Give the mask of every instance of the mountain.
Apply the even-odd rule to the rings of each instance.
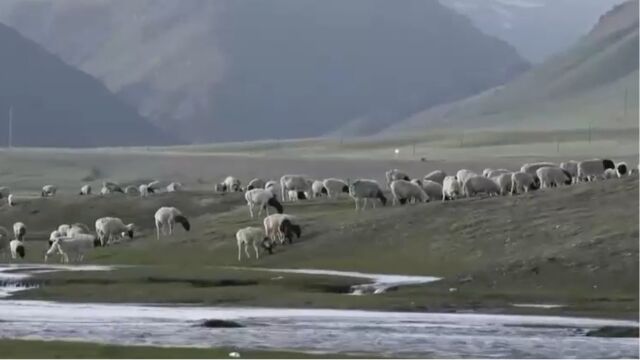
[[[476,26],[486,33],[506,41],[511,44],[527,59],[535,63],[541,62],[559,52],[564,51],[577,41],[596,23],[599,16],[614,6],[625,0],[472,0],[440,0],[441,3],[469,17]]]
[[[597,25],[572,48],[533,68],[529,71],[506,85],[485,91],[470,98],[430,108],[415,114],[385,130],[385,133],[401,133],[433,128],[494,128],[573,129],[593,126],[607,128],[630,128],[638,126],[638,0],[631,0],[615,7],[601,17]]]
[[[16,31],[0,23],[0,46],[3,50],[0,56],[0,120],[1,146],[7,146],[9,135],[9,113],[13,112],[13,146],[45,146],[80,147],[118,145],[166,144],[170,139],[149,123],[132,108],[119,99],[95,78],[71,67],[33,42],[23,37]]]
[[[455,100],[508,81],[527,69],[528,65],[511,46],[478,30],[468,19],[435,1],[413,0],[394,1],[384,0],[180,0],[2,0],[0,4],[0,19],[58,55],[70,64],[99,78],[113,91],[160,127],[177,132],[187,141],[197,142],[319,136],[325,134],[366,134],[374,132],[425,107]]]

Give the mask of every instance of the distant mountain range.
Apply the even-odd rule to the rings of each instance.
[[[436,1],[414,0],[129,0],[2,0],[0,4],[0,20],[46,48],[69,64],[101,80],[113,92],[156,125],[188,142],[304,137],[328,134],[356,135],[371,134],[427,107],[456,100],[510,81],[528,69],[529,65],[512,46],[480,31],[468,19]],[[122,104],[116,102],[93,122],[100,123],[111,121],[112,137],[119,144],[136,138],[116,135],[125,126],[146,126],[143,120]],[[89,92],[80,87],[56,87],[56,95],[67,96],[78,105]],[[67,118],[43,109],[41,114]],[[99,143],[108,143],[105,136]],[[86,142],[99,140],[87,137]]]
[[[62,146],[75,147],[121,145],[153,145],[170,143],[172,139],[164,134],[138,114],[136,110],[110,92],[101,82],[89,75],[73,68],[32,41],[25,38],[16,31],[0,23],[0,76],[0,146],[7,146],[9,141],[9,123],[10,111],[13,116],[12,142],[13,146]]]
[[[600,127],[605,128],[638,128],[638,40],[638,0],[630,0],[614,8],[602,16],[596,26],[570,49],[533,68],[521,76],[505,85],[488,90],[467,99],[433,107],[415,114],[385,130],[383,134],[406,133],[435,128],[495,128],[500,129],[511,128],[548,129]]]
[[[440,0],[441,3],[469,17],[477,27],[486,33],[504,40],[511,44],[527,59],[534,62],[540,62],[557,53],[565,50],[576,42],[596,23],[599,16],[624,0]]]

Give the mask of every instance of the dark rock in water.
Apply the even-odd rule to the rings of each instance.
[[[595,337],[625,337],[623,338],[632,337],[639,337],[639,328],[630,326],[607,326],[594,330],[588,331],[586,336]]]
[[[200,326],[210,328],[240,328],[244,327],[244,326],[236,322],[227,320],[213,319],[208,319],[210,320],[206,320],[200,324]]]

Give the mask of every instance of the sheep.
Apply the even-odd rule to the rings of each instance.
[[[628,167],[626,163],[624,162],[620,162],[616,164],[616,172],[618,177],[622,177],[630,174],[629,170],[628,172]]]
[[[498,186],[500,190],[500,195],[506,195],[506,194],[511,192],[512,180],[512,174],[513,173],[509,172],[507,173],[503,173],[496,176],[490,178],[498,185]]]
[[[456,174],[456,178],[461,185],[462,195],[466,195],[464,191],[464,187],[463,185],[469,177],[477,176],[479,175],[470,170],[466,169],[460,169]]]
[[[140,193],[140,188],[133,185],[130,185],[125,187],[124,192],[125,194],[133,196],[141,194]],[[140,185],[143,186],[145,185]],[[145,188],[146,190],[146,185]]]
[[[9,195],[11,192],[9,188],[5,186],[0,186],[0,199],[1,199]]]
[[[440,170],[434,170],[428,174],[423,177],[423,181],[427,181],[428,180],[433,181],[442,185],[445,177],[447,176],[445,172]]]
[[[23,241],[16,239],[14,239],[9,242],[11,254],[12,259],[17,259],[19,255],[20,258],[24,258],[26,254],[25,247]]]
[[[156,180],[152,181],[146,185],[147,187],[147,192],[152,194],[158,191],[160,186],[160,182],[159,180]]]
[[[242,247],[244,246],[244,250],[247,258],[251,258],[250,257],[248,249],[250,242],[255,250],[256,259],[259,259],[259,255],[258,244],[259,243],[272,254],[272,247],[270,243],[269,238],[265,236],[264,229],[257,227],[244,227],[246,228],[239,229],[236,233],[236,237],[238,249],[238,261],[242,261],[241,260]]]
[[[72,258],[79,262],[83,261],[85,254],[91,249],[102,245],[99,238],[92,234],[76,234],[71,237],[63,237],[57,238],[46,252],[44,256],[44,261],[48,262],[48,257],[56,253],[62,256],[64,262],[69,263],[69,254],[72,254]]]
[[[489,173],[495,170],[491,168],[485,168],[482,173],[482,176],[487,177],[489,177]]]
[[[393,169],[385,172],[386,183],[388,188],[390,188],[390,184],[395,180],[401,180],[410,181],[410,177],[404,172],[403,172],[398,169]]]
[[[612,169],[606,169],[603,174],[603,178],[606,179],[612,179],[618,177],[616,170]]]
[[[273,180],[269,181],[265,184],[264,189],[269,190],[275,195],[278,195],[276,194],[280,193],[279,188],[279,183],[276,181]]]
[[[92,191],[92,189],[91,185],[87,184],[86,184],[82,186],[80,190],[79,195],[90,195]]]
[[[238,179],[232,176],[227,176],[222,183],[226,186],[226,190],[224,191],[235,192],[242,192],[243,190],[241,186],[241,181]]]
[[[56,241],[58,238],[65,237],[57,230],[55,230],[50,233],[50,236],[48,242],[50,248],[54,241]]]
[[[281,221],[279,228],[279,233],[283,235],[284,238],[290,245],[293,241],[293,235],[295,234],[299,240],[301,233],[301,227],[298,225],[293,223],[291,219],[286,218]]]
[[[101,246],[105,246],[113,240],[119,239],[125,235],[128,235],[130,239],[133,239],[134,233],[134,224],[132,223],[125,225],[121,219],[114,217],[104,217],[96,220],[95,225],[96,234],[97,234],[101,242]]]
[[[171,183],[167,185],[166,190],[168,192],[176,192],[180,190],[183,187],[181,183],[179,182],[171,182]]]
[[[102,183],[101,194],[104,195],[117,192],[121,193],[125,193],[124,192],[120,185],[114,182],[106,181]]]
[[[148,196],[150,192],[148,187],[146,184],[143,184],[139,185],[139,190],[138,188],[141,197],[146,197]]]
[[[265,181],[262,179],[258,178],[254,178],[249,182],[247,186],[247,190],[258,189],[264,189],[265,187]]]
[[[41,196],[42,197],[48,197],[53,196],[55,195],[57,191],[57,187],[53,185],[46,185],[42,187]]]
[[[574,160],[569,160],[571,161],[559,163],[561,164],[558,166],[562,169],[566,170],[570,174],[572,178],[572,182],[576,182],[577,181],[578,171],[578,162]]]
[[[168,234],[172,235],[174,227],[176,222],[180,223],[186,231],[190,231],[190,224],[188,220],[181,212],[181,211],[174,207],[160,207],[156,212],[154,216],[157,236],[158,241],[160,237],[160,232],[162,228],[162,234],[167,235],[167,227],[168,229]]]
[[[269,190],[258,188],[254,189],[250,190],[245,193],[245,199],[249,208],[251,218],[255,217],[254,216],[253,210],[256,205],[259,209],[258,216],[260,216],[263,209],[265,209],[268,217],[269,211],[268,206],[274,207],[279,214],[283,213],[283,207],[278,201],[273,193]]]
[[[597,179],[602,177],[606,169],[615,169],[615,165],[612,160],[606,159],[594,159],[590,160],[582,161],[578,163],[578,181],[593,181]]]
[[[495,169],[497,170],[492,170],[488,172],[486,177],[489,178],[496,178],[501,175],[504,174],[511,174],[512,172],[512,171],[505,169]]]
[[[301,231],[300,226],[292,227],[294,218],[288,214],[273,214],[268,216],[263,220],[264,230],[264,234],[274,242],[277,240],[283,245],[288,235],[286,231],[290,230],[296,233],[299,239],[301,235]],[[281,226],[285,220],[289,221],[285,227]],[[287,239],[291,242],[293,240],[290,238]]]
[[[455,176],[447,176],[443,179],[442,194],[442,200],[443,202],[448,199],[450,200],[454,200],[461,195],[461,188],[460,183]]]
[[[26,227],[24,223],[20,222],[17,222],[13,224],[13,229],[14,235],[17,240],[23,241],[26,234]]]
[[[9,194],[7,198],[7,202],[10,207],[12,207],[16,205],[16,203],[15,198],[13,194]]]
[[[73,237],[78,234],[88,234],[92,233],[88,226],[82,223],[75,223],[71,225],[71,226],[68,230],[66,236],[69,237]]]
[[[227,190],[227,189],[226,185],[222,183],[217,183],[219,184],[215,184],[214,189],[214,191],[219,193],[222,192],[226,192]]]
[[[478,175],[474,175],[467,178],[464,182],[462,187],[463,189],[463,193],[468,197],[474,196],[479,193],[485,193],[491,196],[500,194],[500,189],[494,181],[483,176]]]
[[[67,236],[67,234],[71,226],[67,224],[60,224],[57,229],[62,236]]]
[[[314,180],[316,181],[313,181],[311,186],[312,198],[316,198],[322,196],[322,194],[328,194],[328,192],[324,185],[323,181],[318,180]]]
[[[404,180],[393,180],[390,186],[393,197],[393,202],[394,206],[398,201],[402,206],[409,201],[413,200],[417,202],[425,202],[429,199],[427,195],[420,185]]]
[[[322,181],[323,185],[327,192],[328,198],[336,198],[342,193],[349,193],[349,187],[346,182],[340,179],[334,178],[327,178]]]
[[[522,172],[530,174],[535,177],[536,176],[536,172],[539,168],[544,167],[557,167],[559,166],[554,163],[548,162],[538,162],[534,163],[527,163],[522,166],[520,170],[520,172]]]
[[[536,174],[540,180],[541,188],[555,187],[563,184],[567,185],[571,185],[572,181],[572,177],[570,173],[566,170],[557,167],[551,166],[553,167],[544,167],[537,169]]]
[[[443,191],[443,187],[441,183],[431,180],[424,180],[421,182],[421,186],[424,191],[427,195],[428,197],[428,201],[439,199],[441,196]]]
[[[287,193],[288,199],[291,201],[295,202],[299,200],[300,199],[305,199],[304,193],[302,192],[299,193],[298,191],[294,190],[288,190]]]
[[[522,191],[527,192],[531,190],[535,190],[539,188],[539,179],[528,173],[520,171],[511,174],[511,179],[512,183],[511,186],[511,195],[518,193]]]
[[[362,210],[366,209],[367,201],[369,199],[379,199],[383,206],[386,206],[387,200],[382,191],[379,184],[375,180],[363,179],[358,179],[351,184],[349,191],[350,196],[354,199],[355,203],[355,210],[358,211],[359,209],[359,201],[363,198],[363,203]],[[372,201],[372,205],[375,209],[375,201]]]
[[[306,199],[309,194],[311,193],[312,181],[305,176],[301,175],[283,175],[280,180],[281,193],[282,197],[282,201],[286,201],[290,191],[296,191],[298,196],[296,197],[299,199]],[[286,193],[287,197],[284,197]]]

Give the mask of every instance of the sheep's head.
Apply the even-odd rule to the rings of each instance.
[[[25,249],[24,245],[18,245],[16,248],[16,252],[19,256],[20,258],[24,258],[25,256]]]
[[[613,161],[608,159],[604,159],[603,162],[603,166],[605,170],[608,169],[615,169],[615,165]]]
[[[99,237],[95,236],[93,238],[93,243],[94,247],[100,247],[102,246],[102,242]]]
[[[126,232],[127,236],[131,239],[133,239],[134,234],[134,230],[135,226],[133,223],[129,223],[131,224],[126,225]]]
[[[190,231],[190,224],[188,220],[185,216],[181,215],[177,215],[176,217],[175,215],[175,221],[181,224],[186,231]]]
[[[264,237],[261,243],[261,246],[269,252],[269,254],[272,254],[273,252],[273,248],[275,244],[267,237]]]
[[[283,212],[283,206],[278,201],[274,194],[274,196],[269,199],[268,201],[268,205],[276,209],[279,214],[282,214]]]
[[[382,192],[383,191],[378,191],[377,197],[381,202],[384,207],[385,205],[386,207],[387,199]]]
[[[342,188],[342,192],[345,193],[349,193],[349,187],[346,185],[345,184]]]

